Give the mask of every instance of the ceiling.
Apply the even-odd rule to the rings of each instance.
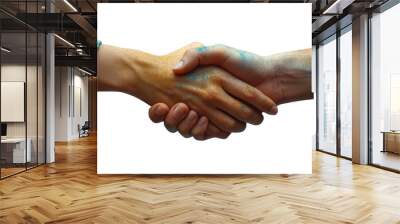
[[[25,30],[43,32],[54,32],[62,38],[76,46],[72,47],[59,38],[56,38],[56,62],[58,65],[85,66],[94,71],[96,70],[96,53],[97,3],[114,2],[181,2],[183,1],[159,0],[150,1],[148,0],[125,0],[121,1],[111,0],[47,0],[47,8],[45,0],[1,0],[0,5],[0,21],[2,32],[7,34],[3,35],[4,40],[2,44],[15,49],[15,54],[23,52],[25,44],[24,34]],[[337,21],[349,15],[353,15],[378,6],[388,0],[339,0],[339,4],[335,4],[336,0],[277,0],[227,1],[200,0],[191,2],[257,2],[280,3],[312,3],[313,14],[312,18],[313,28],[313,40],[317,41],[327,35],[330,27],[334,26]],[[30,47],[36,47],[29,44],[28,51],[31,51]]]

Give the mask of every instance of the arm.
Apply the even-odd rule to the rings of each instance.
[[[249,52],[222,45],[214,45],[216,46],[194,48],[188,50],[178,64],[174,69],[175,74],[179,76],[184,75],[199,66],[204,65],[214,65],[222,68],[241,80],[251,85],[256,87],[264,93],[269,96],[278,104],[291,102],[299,100],[312,99],[313,97],[311,90],[311,49],[306,49],[281,53],[263,57]]]
[[[193,71],[190,75],[183,77],[178,77],[174,75],[172,68],[183,54],[187,48],[182,49],[164,56],[157,56],[135,50],[119,48],[103,44],[98,53],[99,91],[120,91],[137,97],[149,104],[153,104],[157,102],[163,102],[169,107],[178,102],[184,102],[197,112],[199,116],[207,116],[210,121],[224,131],[228,132],[235,131],[233,132],[241,131],[246,127],[243,121],[257,124],[262,121],[262,115],[251,106],[253,106],[263,111],[270,111],[275,105],[271,100],[259,91],[238,80],[233,78],[224,71],[215,67],[199,68]],[[248,106],[245,102],[249,102]]]
[[[278,104],[287,103],[302,100],[312,99],[313,95],[311,87],[311,49],[305,49],[296,51],[282,53],[264,57],[264,60],[266,64],[266,74],[271,74],[275,83],[272,84],[278,87],[279,92],[274,92],[273,90],[274,86],[265,81],[263,81],[256,87],[265,93],[270,92],[274,95]]]
[[[208,47],[202,47],[188,50],[178,64],[174,69],[175,75],[182,75],[200,65],[216,65],[221,67],[240,79],[256,87],[265,94],[269,96],[278,104],[286,103],[301,100],[311,99],[313,95],[311,91],[311,49],[307,49],[296,51],[282,53],[263,57],[244,51],[220,45]],[[172,111],[168,113],[168,110],[160,111],[159,116],[154,112],[158,111],[152,107],[149,112],[149,116],[153,121],[158,122],[164,119],[167,126],[177,127],[181,131],[178,126],[185,126],[185,120],[181,120],[181,117],[175,116]],[[182,108],[185,105],[177,105]],[[188,133],[185,129],[182,133]]]

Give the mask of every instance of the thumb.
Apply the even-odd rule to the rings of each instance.
[[[211,65],[222,66],[222,68],[226,67],[225,62],[231,57],[232,53],[232,49],[222,45],[215,45],[213,46],[204,46],[187,50],[180,61],[176,65],[173,69],[175,75],[183,75],[193,70],[200,65]]]
[[[158,123],[164,120],[169,111],[169,107],[166,104],[162,103],[158,103],[153,105],[152,105],[149,110],[149,114],[148,112],[150,118],[154,123]]]
[[[173,69],[174,74],[180,76],[185,74],[193,70],[199,65],[200,61],[200,57],[196,49],[198,48],[194,49],[190,49],[186,51],[181,59],[175,66]]]

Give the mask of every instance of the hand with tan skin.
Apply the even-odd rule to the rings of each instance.
[[[261,123],[263,119],[262,112],[273,114],[277,112],[275,103],[268,97],[255,88],[239,80],[220,68],[211,66],[199,67],[184,76],[176,76],[173,71],[174,66],[188,49],[201,46],[199,44],[193,44],[165,56],[158,56],[135,50],[103,45],[98,49],[98,85],[99,91],[119,91],[136,97],[151,105],[161,102],[168,108],[181,101],[196,112],[195,119],[201,129],[206,129],[205,135],[226,138],[230,132],[239,132],[245,129],[246,123],[257,124]],[[178,107],[174,107],[174,114],[179,116],[188,113]],[[196,128],[190,128],[195,134]]]
[[[311,49],[307,49],[282,53],[264,57],[248,52],[221,45],[216,45],[209,47],[200,47],[188,50],[174,69],[175,74],[178,76],[184,75],[199,66],[210,65],[218,66],[229,72],[230,74],[255,87],[266,95],[273,99],[278,105],[281,104],[301,100],[312,99],[313,95],[311,89]],[[159,122],[164,121],[166,127],[170,129],[178,129],[183,136],[187,137],[191,134],[197,139],[204,139],[217,136],[208,136],[205,134],[207,129],[204,125],[200,126],[200,122],[193,117],[194,112],[185,104],[181,103],[174,105],[172,110],[169,110],[168,104],[158,103],[149,108],[149,115],[153,122]],[[178,109],[186,112],[178,115],[173,111]],[[192,133],[191,128],[197,131]]]

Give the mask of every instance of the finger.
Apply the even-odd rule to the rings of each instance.
[[[213,101],[214,106],[227,113],[231,115],[235,118],[239,120],[244,122],[249,123],[256,125],[260,124],[263,120],[263,116],[262,113],[256,110],[244,103],[234,98],[230,95],[226,93],[222,90],[218,95],[214,97],[214,103]]]
[[[203,108],[204,114],[209,120],[210,121],[217,126],[217,127],[226,132],[239,132],[243,131],[246,127],[246,123],[235,119],[228,114],[216,108],[213,108],[208,106],[204,106]]]
[[[278,109],[274,101],[263,93],[254,87],[247,84],[237,79],[232,78],[226,76],[221,79],[222,86],[224,90],[233,96],[239,99],[248,104],[253,106],[263,112],[273,115],[277,114]]]
[[[183,120],[187,115],[189,111],[189,109],[187,105],[183,103],[178,103],[174,105],[168,113],[165,119],[164,124],[167,129],[171,132],[176,132],[179,122]]]
[[[191,136],[191,131],[192,129],[198,121],[199,118],[197,113],[194,111],[192,110],[191,109],[185,119],[180,122],[178,126],[179,133],[184,137],[187,138]]]
[[[205,137],[207,139],[212,138],[216,137],[214,138],[226,139],[230,134],[229,132],[225,132],[219,129],[214,125],[211,123],[209,123],[206,132]]]
[[[164,120],[169,111],[169,106],[163,103],[158,103],[156,104],[155,104],[149,108],[149,113],[148,113],[150,118],[154,123],[158,123]]]
[[[193,128],[191,132],[191,133],[196,140],[205,140],[205,134],[207,129],[208,123],[208,119],[204,116],[202,116],[199,120],[198,122]]]
[[[193,70],[199,65],[217,65],[222,66],[226,60],[230,57],[231,53],[230,48],[225,47],[222,45],[209,46],[211,47],[203,46],[192,49],[187,50],[182,58],[174,68],[173,70],[176,75],[183,75]]]

